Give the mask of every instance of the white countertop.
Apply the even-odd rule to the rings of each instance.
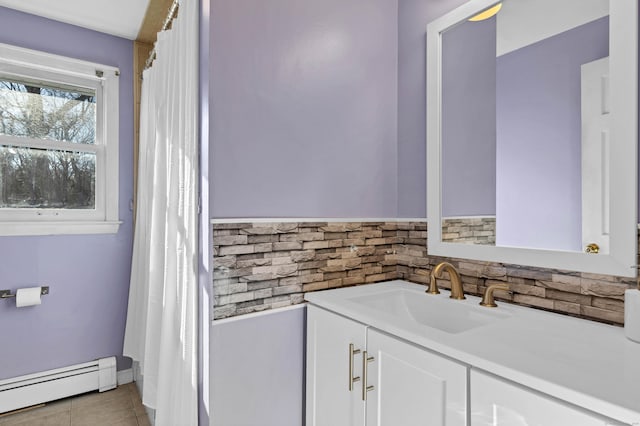
[[[508,318],[459,333],[452,334],[416,323],[411,323],[350,300],[355,297],[387,292],[396,288],[423,294],[426,287],[402,281],[387,282],[318,292],[307,293],[304,298],[311,303],[452,358],[473,367],[478,368],[600,414],[628,424],[640,424],[640,345],[626,339],[622,328],[518,306],[498,301],[499,307],[492,310],[511,314]],[[478,305],[479,298],[469,295],[465,301],[449,300],[451,304],[458,303]],[[444,292],[429,297],[448,298],[448,292]]]

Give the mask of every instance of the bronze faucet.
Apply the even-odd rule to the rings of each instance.
[[[509,291],[510,289],[507,284],[492,284],[486,288],[482,299],[479,305],[486,307],[498,307],[494,300],[494,296],[493,294],[494,290],[500,290]]]
[[[465,298],[460,275],[453,265],[447,262],[442,262],[434,267],[430,275],[430,285],[427,292],[433,294],[439,294],[437,283],[437,278],[441,278],[442,271],[446,269],[449,274],[451,285],[451,293],[450,298],[460,300],[465,299]]]

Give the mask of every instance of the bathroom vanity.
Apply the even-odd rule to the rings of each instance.
[[[439,295],[426,294],[424,286],[401,281],[383,283],[320,292],[308,293],[306,391],[306,417],[308,426],[362,425],[531,426],[601,426],[640,425],[640,345],[626,339],[621,328],[498,302],[499,308],[479,307],[479,298],[469,296],[464,300],[451,300],[445,290]]]

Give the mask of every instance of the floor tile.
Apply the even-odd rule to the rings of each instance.
[[[39,424],[46,421],[42,418],[50,418],[60,414],[69,414],[71,405],[69,398],[64,400],[52,402],[47,404],[43,407],[39,407],[0,417],[0,425],[5,426],[23,424]]]
[[[92,425],[103,421],[107,421],[111,424],[125,419],[131,417],[136,417],[131,401],[127,399],[128,405],[125,404],[121,401],[113,401],[102,404],[97,404],[86,407],[72,408],[71,413],[71,422],[72,426],[77,425]]]
[[[77,408],[90,407],[96,405],[103,405],[107,403],[121,403],[126,404],[126,402],[130,402],[130,392],[125,387],[120,387],[113,390],[102,392],[103,393],[94,392],[79,396],[71,399],[72,410]]]
[[[45,406],[5,416],[0,417],[0,426],[150,426],[144,405],[143,405],[135,383],[120,386],[116,389],[102,393],[94,392],[46,404]]]
[[[130,418],[123,419],[123,420],[112,423],[105,423],[104,426],[139,426],[140,423],[138,421],[136,417],[128,417]]]
[[[139,415],[137,419],[138,421],[138,425],[141,426],[151,426],[151,424],[147,415],[144,412],[144,414],[140,416]]]
[[[70,412],[63,412],[61,413],[56,413],[35,418],[25,420],[14,423],[7,423],[7,425],[16,426],[70,426]]]
[[[133,404],[133,408],[135,412],[138,417],[146,417],[146,409],[142,402],[142,400],[134,382],[133,384],[133,388],[130,388],[131,395],[131,399]]]

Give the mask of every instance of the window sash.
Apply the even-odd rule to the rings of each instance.
[[[0,134],[0,145],[7,146],[12,146],[24,148],[30,148],[51,151],[59,151],[82,152],[93,153],[100,156],[104,152],[105,146],[103,145],[91,144],[82,144],[69,142],[57,141],[46,139],[37,139],[26,137],[10,136]]]
[[[85,152],[95,154],[96,158],[95,185],[95,209],[0,208],[0,226],[4,221],[10,226],[24,226],[30,223],[80,222],[89,224],[103,222],[111,227],[118,223],[118,151],[119,123],[118,110],[119,72],[117,68],[106,66],[26,49],[0,44],[0,77],[18,81],[23,80],[30,83],[39,82],[44,85],[93,91],[96,97],[96,136],[94,144],[87,144],[5,135],[0,135],[0,145],[6,145],[55,151]]]
[[[7,145],[28,148],[42,149],[46,151],[65,151],[96,154],[95,171],[95,184],[94,191],[95,209],[73,209],[35,208],[4,208],[0,207],[0,221],[4,220],[11,221],[36,220],[106,220],[105,214],[106,182],[107,177],[106,168],[106,148],[103,144],[98,146],[65,142],[48,143],[50,141],[0,135],[0,145]],[[30,139],[25,141],[21,139]]]
[[[22,77],[23,81],[37,81],[45,85],[65,85],[69,87],[88,88],[96,93],[96,115],[95,144],[85,144],[47,139],[39,139],[27,137],[8,135],[0,135],[0,145],[39,149],[50,151],[63,151],[92,153],[96,155],[94,196],[95,204],[94,209],[64,209],[42,208],[0,208],[0,220],[11,221],[35,221],[106,220],[105,205],[107,172],[106,174],[105,154],[106,146],[104,138],[104,103],[102,86],[101,82],[92,82],[72,77],[56,75],[51,79],[45,79],[35,70],[20,70],[16,72],[20,67],[11,66],[12,73],[0,72],[1,77],[19,81]]]
[[[28,68],[23,66],[11,64],[3,64],[0,58],[0,78],[4,78],[15,81],[36,82],[46,85],[54,86],[56,85],[67,88],[76,88],[80,90],[88,90],[96,94],[96,103],[95,143],[93,145],[105,145],[107,141],[104,140],[106,115],[106,100],[103,82],[97,79],[91,79],[84,77],[71,76],[54,72]],[[14,137],[11,135],[0,135],[0,137]],[[75,145],[90,145],[92,144],[85,144],[75,143]],[[47,141],[56,142],[60,142],[47,139]],[[18,137],[22,139],[29,139],[25,137]],[[44,78],[49,75],[51,78]]]

